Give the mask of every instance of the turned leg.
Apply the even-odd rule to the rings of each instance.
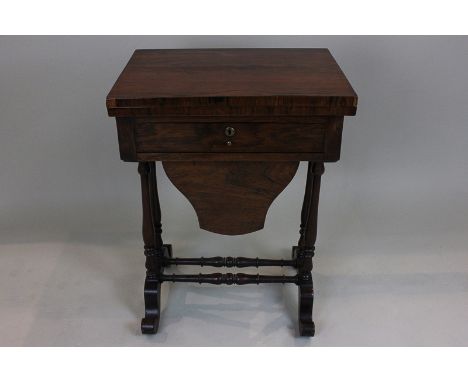
[[[316,163],[309,162],[308,167],[305,194],[301,213],[300,236],[298,246],[293,248],[293,256],[297,261],[298,276],[299,312],[299,331],[301,336],[313,336],[315,332],[315,326],[312,319],[312,315],[314,296],[312,276],[312,257],[314,256],[315,244],[317,233],[317,222],[320,186],[321,177],[324,172],[324,164],[320,162]]]
[[[153,334],[157,332],[159,324],[160,314],[160,304],[161,282],[160,277],[163,265],[164,248],[161,236],[162,231],[161,226],[161,214],[157,189],[156,172],[155,162],[139,162],[138,169],[141,179],[143,215],[143,229],[144,251],[146,258],[146,277],[144,287],[145,315],[141,323],[141,331],[145,334]]]

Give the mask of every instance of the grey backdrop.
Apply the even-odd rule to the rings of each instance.
[[[468,345],[468,153],[468,38],[462,37],[164,36],[140,37],[3,37],[0,41],[0,345]],[[135,164],[120,162],[114,120],[106,116],[105,96],[135,48],[214,48],[218,47],[329,47],[359,96],[358,115],[345,118],[341,162],[326,165],[322,188],[315,270],[317,335],[313,340],[296,338],[296,290],[294,286],[221,287],[179,285],[165,286],[160,335],[151,338],[139,335],[139,320],[143,312],[142,289],[144,265],[140,235],[141,216],[139,180]],[[224,237],[199,230],[193,208],[166,179],[160,165],[158,175],[165,241],[173,244],[179,256],[230,255],[289,256],[290,247],[296,242],[306,169],[302,163],[297,176],[270,208],[264,231],[239,237]]]

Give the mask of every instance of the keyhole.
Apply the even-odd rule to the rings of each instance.
[[[225,135],[228,137],[230,137],[234,136],[235,132],[235,129],[231,127],[227,126],[229,127],[226,127],[225,131]]]

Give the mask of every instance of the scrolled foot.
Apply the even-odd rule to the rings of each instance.
[[[310,275],[310,283],[299,285],[299,289],[298,293],[299,299],[298,304],[299,326],[299,330],[300,336],[307,336],[312,337],[315,333],[315,325],[312,319],[312,315],[314,298],[314,294],[312,280]]]
[[[159,317],[155,316],[153,317],[146,317],[141,320],[141,330],[142,334],[156,334],[158,330],[159,324]]]
[[[158,331],[160,316],[160,306],[161,284],[160,282],[147,277],[145,281],[144,289],[145,311],[145,316],[141,322],[141,330],[143,334],[154,334]]]
[[[299,332],[300,336],[307,337],[313,337],[315,334],[315,325],[313,321],[301,321],[300,319],[299,324]]]

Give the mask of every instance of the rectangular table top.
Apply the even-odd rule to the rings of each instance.
[[[106,98],[106,105],[110,116],[171,115],[177,116],[198,115],[231,115],[238,116],[263,115],[355,115],[358,97],[328,49],[190,49],[186,50],[166,49],[164,50],[136,50]]]

